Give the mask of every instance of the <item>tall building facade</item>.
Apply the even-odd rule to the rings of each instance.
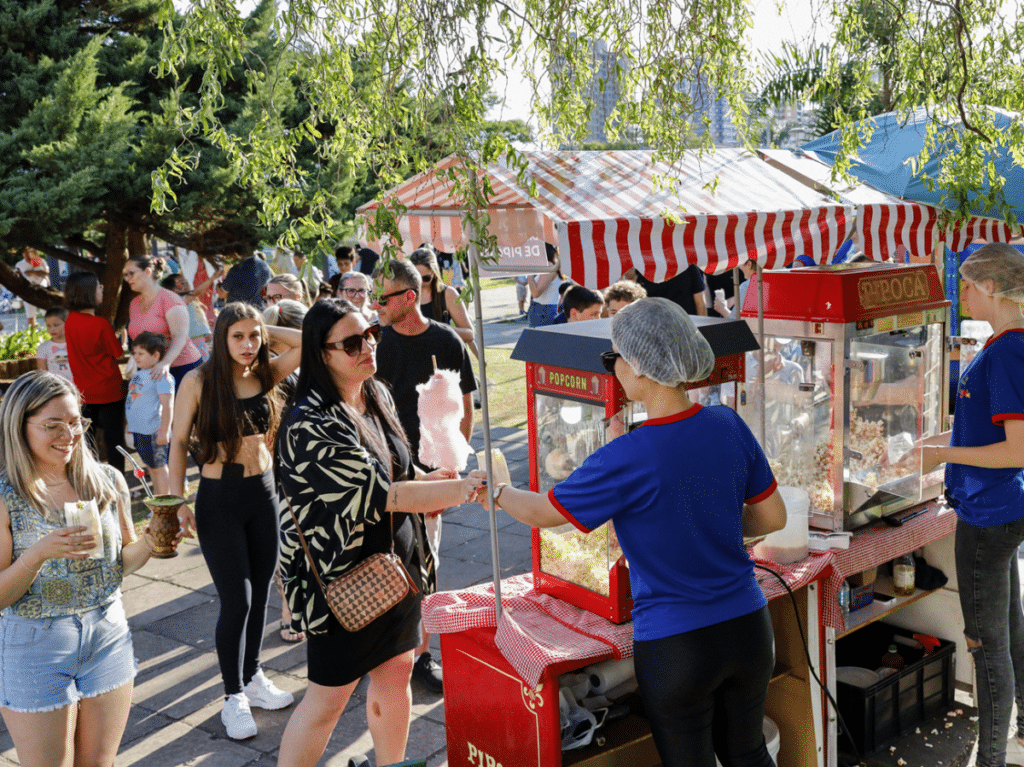
[[[592,105],[586,124],[587,132],[583,142],[605,142],[609,141],[605,125],[621,95],[620,81],[616,73],[616,67],[619,62],[616,53],[610,50],[604,40],[596,40],[591,45],[591,68],[592,74],[585,95]],[[566,71],[567,65],[563,59],[556,59],[552,67],[552,75],[556,80]]]

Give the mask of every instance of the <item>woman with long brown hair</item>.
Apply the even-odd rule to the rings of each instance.
[[[250,705],[273,710],[290,705],[293,696],[276,688],[260,669],[260,655],[270,586],[278,555],[279,500],[273,476],[271,448],[279,418],[279,405],[273,388],[298,367],[301,335],[297,329],[267,328],[258,309],[236,301],[223,308],[214,327],[212,357],[198,369],[186,375],[175,401],[170,457],[171,492],[183,495],[187,457],[190,449],[201,471],[194,518],[188,515],[186,527],[194,525],[221,603],[215,639],[226,699],[221,717],[230,738],[243,739],[258,734]],[[269,340],[292,347],[271,360],[268,346]]]
[[[475,343],[473,326],[455,288],[444,283],[438,261],[432,249],[425,246],[413,252],[409,258],[410,263],[415,266],[422,279],[423,287],[420,292],[420,310],[425,318],[444,324],[450,324],[474,355],[479,359],[479,353]]]

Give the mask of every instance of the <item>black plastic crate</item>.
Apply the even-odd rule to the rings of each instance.
[[[908,664],[902,671],[889,675],[867,688],[837,682],[837,695],[840,712],[853,740],[862,755],[876,752],[937,714],[953,706],[955,690],[955,642],[940,639],[940,646],[930,655],[925,655],[923,650],[897,643],[898,650]],[[874,670],[881,666],[881,660],[896,635],[911,639],[915,632],[876,621],[839,640],[836,645],[836,666],[858,666]]]

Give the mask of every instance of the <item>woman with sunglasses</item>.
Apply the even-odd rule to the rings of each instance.
[[[684,384],[705,379],[714,367],[711,348],[682,308],[664,298],[643,298],[621,309],[611,321],[613,351],[601,356],[607,369],[615,374],[629,400],[644,403],[649,417],[640,427],[605,444],[546,496],[499,485],[492,493],[496,505],[526,524],[550,528],[569,522],[585,533],[611,520],[628,562],[635,605],[633,611],[636,676],[661,762],[668,767],[714,767],[716,751],[724,764],[747,767],[772,766],[762,732],[765,699],[774,663],[773,632],[765,598],[755,578],[742,537],[767,534],[784,526],[787,512],[764,454],[747,426],[734,411],[724,406],[705,407],[691,402]]]
[[[415,250],[408,259],[421,275],[422,283],[420,294],[420,313],[427,319],[451,325],[459,337],[463,340],[474,355],[479,359],[479,353],[475,344],[473,326],[455,288],[444,284],[438,262],[432,248],[425,246]]]
[[[271,449],[280,413],[275,387],[298,366],[300,331],[281,327],[266,328],[259,310],[248,304],[234,301],[223,308],[214,327],[211,359],[186,376],[176,396],[169,459],[171,492],[184,497],[187,458],[190,452],[201,469],[194,517],[185,505],[178,514],[186,531],[194,526],[220,601],[215,641],[226,699],[221,718],[231,739],[244,739],[258,734],[249,706],[275,710],[290,705],[293,696],[276,688],[260,669],[260,657],[270,586],[278,557],[279,500],[273,476]],[[289,348],[271,360],[268,347],[270,340]]]
[[[81,416],[79,391],[65,378],[35,370],[18,378],[4,396],[0,409],[0,625],[0,711],[22,765],[112,765],[127,723],[136,668],[132,641],[120,593],[122,579],[148,562],[154,544],[147,531],[136,541],[125,478],[110,466],[99,463],[82,440],[89,421]],[[98,528],[67,524],[64,509],[80,502],[96,502]]]
[[[316,303],[307,314],[302,328],[302,358],[295,400],[278,434],[277,455],[279,479],[292,511],[282,515],[282,570],[294,631],[307,634],[308,689],[286,726],[278,760],[280,767],[312,766],[318,762],[338,720],[361,677],[368,674],[367,713],[377,764],[403,762],[410,723],[413,651],[421,642],[420,596],[412,592],[387,613],[355,633],[344,630],[329,609],[301,545],[294,518],[315,561],[319,577],[325,584],[343,575],[370,555],[395,550],[416,582],[421,563],[412,516],[471,501],[483,481],[475,476],[457,480],[453,472],[437,471],[425,475],[413,466],[407,441],[386,387],[375,379],[377,325],[370,325],[350,301],[330,299]]]

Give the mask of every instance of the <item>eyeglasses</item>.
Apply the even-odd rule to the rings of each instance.
[[[127,270],[123,272],[123,277],[125,280],[130,279],[140,272],[140,270]]]
[[[621,358],[621,353],[613,351],[602,352],[600,356],[602,363],[607,372],[611,374],[615,374],[615,365],[617,360]]]
[[[372,347],[376,346],[380,333],[380,327],[377,323],[369,326],[363,333],[349,336],[340,341],[325,343],[324,348],[330,350],[337,350],[344,351],[346,355],[353,357],[357,355],[362,351],[364,341]]]
[[[348,296],[353,297],[363,296],[367,295],[368,290],[364,289],[357,289],[343,288],[341,292]]]
[[[289,295],[285,294],[280,294],[270,295],[265,295],[265,299],[267,302],[274,303],[290,297]]]
[[[389,299],[391,298],[415,290],[412,288],[405,288],[393,292],[382,295],[374,299],[374,303],[382,307],[386,307]]]
[[[46,433],[50,437],[58,437],[66,430],[73,436],[79,436],[85,432],[92,423],[91,419],[85,418],[80,418],[70,422],[66,422],[58,420],[51,420],[41,423],[39,422],[27,421],[33,425],[40,426]]]

